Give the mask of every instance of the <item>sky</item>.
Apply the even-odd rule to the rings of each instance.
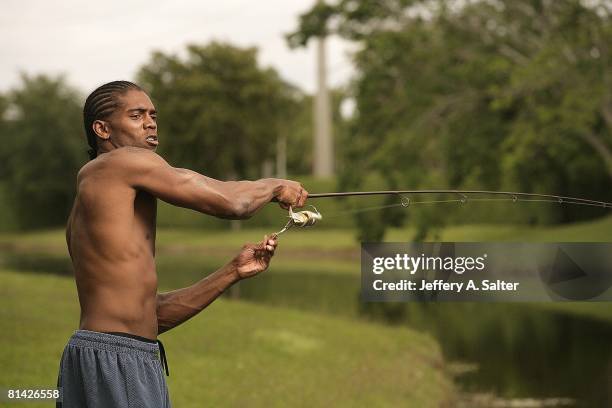
[[[106,82],[119,79],[134,80],[138,68],[147,62],[153,51],[183,55],[186,43],[206,44],[213,40],[227,42],[240,47],[254,46],[258,48],[260,66],[273,66],[284,79],[308,92],[316,90],[315,46],[312,41],[306,49],[290,50],[283,36],[297,27],[299,14],[309,9],[316,0],[267,0],[259,2],[243,0],[227,0],[223,2],[206,0],[165,0],[151,1],[135,0],[87,2],[80,0],[3,0],[0,16],[0,93],[20,85],[20,72],[31,74],[64,74],[69,83],[85,93]],[[334,87],[345,84],[353,72],[349,55],[352,45],[333,36],[327,42],[327,61],[329,84]]]

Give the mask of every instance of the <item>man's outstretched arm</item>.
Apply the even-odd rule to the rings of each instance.
[[[263,271],[268,267],[277,245],[277,237],[265,238],[260,244],[248,244],[244,246],[239,254],[230,262],[221,268],[192,286],[157,295],[157,306],[158,334],[165,332],[189,319],[204,309],[233,284],[239,280],[253,276]]]
[[[171,204],[223,218],[238,219],[248,218],[268,202],[277,201],[285,208],[290,205],[296,207],[303,206],[308,195],[305,189],[298,182],[287,180],[269,178],[255,181],[219,181],[190,170],[171,167],[160,155],[145,149],[135,148],[124,148],[121,154],[123,158],[119,161],[121,170],[132,186],[138,189],[143,190]]]

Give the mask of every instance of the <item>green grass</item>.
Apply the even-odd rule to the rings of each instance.
[[[521,225],[471,225],[449,226],[442,231],[439,241],[458,242],[612,242],[612,215],[597,220],[560,226],[532,227]],[[221,230],[158,228],[157,243],[160,248],[200,249],[204,247],[214,250],[235,249],[245,243],[259,241],[264,235],[280,230],[285,219],[279,219],[279,223],[266,228],[247,228],[235,231],[229,229]],[[326,251],[359,250],[359,244],[356,240],[355,229],[319,229],[315,227],[303,229],[295,228],[280,236],[281,247],[290,250],[315,250]],[[55,229],[23,233],[0,233],[0,244],[14,244],[47,246],[60,250],[65,250],[64,229]],[[394,228],[388,230],[384,240],[388,242],[410,242],[414,232],[413,228]]]
[[[604,218],[592,221],[564,225],[543,227],[536,227],[505,225],[477,225],[450,227],[443,231],[441,240],[451,242],[534,242],[612,242],[612,215]]]
[[[558,226],[545,226],[531,227],[523,225],[471,225],[449,226],[442,231],[439,241],[456,242],[494,242],[498,241],[529,242],[612,242],[612,215],[598,220]],[[189,246],[201,246],[218,247],[239,246],[248,241],[255,241],[280,228],[280,224],[278,229],[265,228],[246,229],[235,231],[228,230],[212,231],[161,229],[158,233],[158,243],[163,246],[177,244]],[[316,226],[312,228],[291,230],[280,237],[283,247],[290,249],[317,249],[334,250],[359,249],[359,244],[356,240],[355,229],[318,229]],[[384,240],[388,242],[409,242],[414,235],[414,228],[393,228],[388,230]],[[434,240],[432,236],[428,240]]]
[[[200,315],[161,337],[166,346],[171,375],[168,380],[172,402],[177,407],[224,406],[383,406],[437,407],[448,402],[455,392],[451,382],[444,372],[444,364],[435,341],[426,335],[402,328],[393,328],[290,310],[220,299]],[[79,312],[74,281],[70,278],[1,270],[0,285],[2,332],[0,339],[1,387],[50,387],[55,384],[60,356],[65,343],[78,323]]]
[[[226,248],[230,247],[239,248],[246,242],[256,242],[263,239],[264,235],[268,235],[282,228],[283,219],[276,228],[267,228],[245,229],[237,231],[226,230],[214,231],[180,230],[166,229],[158,230],[158,244],[164,246],[170,246],[178,244],[182,246],[193,247],[207,246],[213,248]],[[301,229],[295,227],[279,236],[279,241],[287,249],[319,249],[330,250],[351,249],[359,246],[352,230],[318,230],[314,227]]]

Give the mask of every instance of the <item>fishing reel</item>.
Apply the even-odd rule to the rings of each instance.
[[[282,233],[294,226],[303,227],[307,227],[315,225],[316,222],[322,219],[322,215],[313,205],[309,205],[314,209],[314,212],[306,210],[302,211],[294,212],[291,206],[289,208],[289,220],[282,230],[274,234],[277,236]]]

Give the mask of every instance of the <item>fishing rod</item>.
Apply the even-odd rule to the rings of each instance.
[[[519,197],[528,197],[554,199],[560,203],[582,203],[594,205],[606,208],[612,208],[612,203],[608,202],[580,198],[546,194],[514,192],[479,190],[388,190],[384,191],[367,191],[345,192],[316,193],[307,195],[309,199],[354,196],[389,195],[418,194],[452,194],[461,195],[466,201],[469,194],[494,195],[500,195],[512,197],[512,201],[519,201]],[[522,200],[525,201],[536,201],[534,200]]]
[[[408,207],[413,204],[447,203],[452,202],[466,203],[470,201],[496,201],[529,202],[550,202],[562,204],[585,205],[606,208],[612,208],[612,203],[608,202],[575,197],[546,194],[499,191],[479,190],[439,190],[392,190],[368,191],[314,193],[307,195],[309,199],[331,198],[355,196],[396,195],[401,199],[401,203],[361,209],[352,212],[368,211],[399,206]],[[322,214],[312,205],[314,211],[304,211],[294,212],[290,206],[289,211],[289,220],[282,230],[274,234],[279,235],[294,226],[305,227],[314,225],[318,221],[322,219]],[[420,201],[413,201],[405,195],[426,195],[439,194],[459,195],[460,199]],[[468,195],[484,195],[503,196],[506,198],[469,198]],[[346,215],[347,211],[342,213]]]

